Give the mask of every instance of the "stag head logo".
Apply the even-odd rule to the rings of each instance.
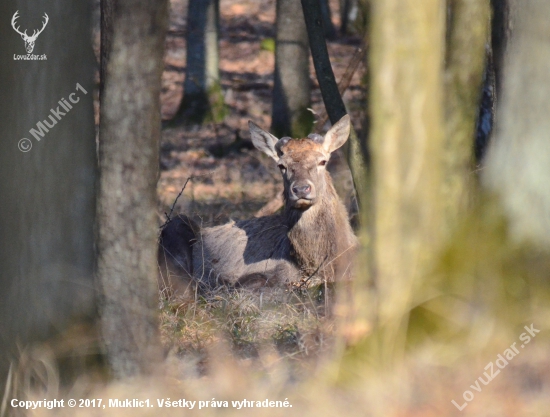
[[[27,29],[23,32],[19,31],[19,26],[16,26],[16,21],[19,16],[17,10],[12,18],[12,21],[11,21],[13,29],[19,34],[20,34],[25,43],[25,47],[28,54],[32,53],[34,48],[36,39],[46,26],[49,20],[48,14],[44,13],[44,20],[42,28],[39,30],[34,30],[31,36],[27,35]]]

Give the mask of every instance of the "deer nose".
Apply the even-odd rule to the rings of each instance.
[[[311,185],[308,184],[300,185],[293,184],[291,188],[294,195],[298,198],[307,198],[311,191]]]

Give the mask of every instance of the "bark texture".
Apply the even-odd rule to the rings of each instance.
[[[510,220],[512,232],[517,239],[531,241],[546,248],[550,248],[550,194],[548,186],[550,178],[550,142],[547,135],[550,130],[550,73],[550,28],[546,19],[550,14],[550,2],[536,0],[524,0],[517,9],[513,22],[514,31],[510,39],[504,61],[501,103],[497,115],[496,136],[488,151],[486,167],[483,178],[486,185],[499,195]]]
[[[3,211],[0,222],[0,387],[5,381],[5,373],[10,361],[17,360],[18,352],[34,342],[65,331],[69,325],[95,314],[93,225],[95,214],[95,184],[97,171],[92,92],[93,54],[90,39],[91,11],[88,3],[59,0],[42,2],[38,5],[22,1],[1,2],[0,13],[7,20],[0,27],[1,48],[4,59],[0,71],[0,89],[3,98],[0,104],[0,122],[2,129],[0,144],[0,203]],[[20,30],[40,28],[46,11],[50,21],[36,41],[33,54],[47,56],[47,60],[28,61],[12,59],[14,55],[26,55],[22,38],[10,27],[9,20],[18,9]],[[36,138],[28,131],[44,120],[53,126]],[[72,108],[67,112],[58,103],[63,97],[68,103],[73,92]],[[61,111],[56,118],[51,109]]]
[[[149,0],[117,0],[113,20],[114,28],[111,53],[107,68],[101,115],[99,159],[100,158],[100,180],[98,210],[99,221],[98,260],[98,272],[102,288],[102,324],[106,350],[115,375],[121,377],[151,372],[161,357],[156,312],[157,289],[156,282],[156,244],[158,227],[155,215],[156,207],[156,185],[158,173],[158,152],[160,133],[160,79],[163,66],[163,48],[167,19],[167,1]]]
[[[275,67],[275,75],[273,95],[272,122],[271,130],[278,136],[305,137],[311,130],[313,116],[307,109],[310,105],[311,90],[309,72],[309,52],[308,37],[301,7],[299,2],[295,0],[277,0]]]
[[[106,76],[107,65],[112,45],[113,26],[114,8],[115,0],[101,0],[100,6],[101,14],[100,24],[101,26],[100,34],[101,38],[100,55],[100,96],[104,89],[104,84]]]

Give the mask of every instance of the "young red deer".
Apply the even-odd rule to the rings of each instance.
[[[160,263],[181,277],[188,276],[201,283],[211,287],[222,285],[270,286],[306,280],[310,283],[336,280],[349,273],[351,259],[357,240],[348,221],[348,215],[334,188],[326,166],[332,152],[341,147],[347,140],[350,130],[350,118],[346,115],[328,131],[324,138],[320,135],[312,134],[303,139],[277,138],[249,121],[249,125],[254,146],[275,160],[283,176],[285,205],[283,213],[275,215],[234,222],[219,226],[199,229],[187,216],[179,216],[168,223],[161,233],[159,256]],[[177,283],[172,282],[173,287],[180,287]]]

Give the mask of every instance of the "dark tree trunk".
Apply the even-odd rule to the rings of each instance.
[[[295,0],[277,0],[277,7],[275,66],[275,76],[273,96],[272,121],[271,129],[277,136],[289,135],[295,137],[302,137],[310,133],[313,120],[313,116],[307,109],[310,105],[310,98],[311,90],[309,72],[309,56],[308,37],[301,7],[299,2]]]
[[[15,0],[1,3],[0,11],[6,22],[0,26],[0,37],[3,60],[0,78],[2,97],[0,108],[0,123],[3,129],[0,144],[0,204],[2,211],[0,222],[0,385],[4,384],[7,364],[17,358],[19,350],[34,342],[65,331],[70,323],[77,323],[80,318],[95,317],[94,269],[94,248],[95,186],[97,169],[93,106],[93,54],[91,44],[90,3],[65,0],[45,1],[36,4]],[[23,41],[8,23],[17,9],[19,13],[17,23],[22,31],[41,27],[46,12],[50,20],[37,39],[32,54],[46,55],[47,60],[14,60],[14,55],[26,55]],[[59,102],[65,100],[72,108]]]
[[[493,127],[496,121],[496,108],[502,92],[503,72],[503,63],[508,41],[512,33],[512,20],[515,8],[515,1],[511,0],[491,0],[492,15],[491,26],[491,43],[486,58],[486,67],[481,102],[478,119],[477,131],[475,147],[475,155],[478,163],[483,162],[492,135]]]
[[[174,124],[189,123],[196,123],[200,124],[206,119],[217,121],[223,118],[224,106],[219,77],[219,50],[218,46],[219,20],[219,0],[189,0],[187,23],[187,62],[182,101],[173,121]]]
[[[346,109],[335,80],[331,65],[325,40],[323,34],[321,23],[321,12],[319,4],[317,0],[303,0],[301,1],[307,28],[307,32],[317,78],[327,113],[330,119],[331,123],[335,123],[347,113]],[[365,149],[366,147],[361,144],[357,135],[352,127],[350,135],[350,139],[345,151],[347,159],[352,175],[358,199],[367,195],[367,186],[368,174],[366,164],[367,157]]]
[[[100,34],[101,38],[100,55],[100,97],[103,92],[106,74],[106,67],[109,60],[109,56],[112,45],[113,26],[114,6],[114,0],[101,0],[100,4],[101,12],[100,24],[101,26]]]
[[[167,0],[117,0],[113,20],[114,29],[110,57],[107,67],[101,114],[99,158],[100,162],[100,179],[98,209],[99,222],[98,251],[99,249],[98,272],[102,288],[102,327],[108,357],[116,377],[124,377],[152,371],[160,359],[160,349],[156,311],[157,290],[156,277],[157,222],[156,217],[156,185],[158,173],[158,150],[160,134],[160,80],[163,67],[163,55],[165,31],[167,23]]]
[[[351,34],[358,31],[353,27],[356,21],[359,14],[359,7],[358,0],[340,0],[340,13],[341,25],[340,30],[343,35]]]
[[[322,14],[322,21],[325,37],[330,40],[336,39],[336,30],[332,21],[329,0],[319,0],[320,5]]]
[[[495,72],[497,95],[498,96],[502,89],[503,68],[504,58],[507,47],[512,31],[512,20],[515,10],[515,1],[511,0],[491,0],[491,5],[493,10],[492,29],[491,39],[492,43],[493,57]]]

